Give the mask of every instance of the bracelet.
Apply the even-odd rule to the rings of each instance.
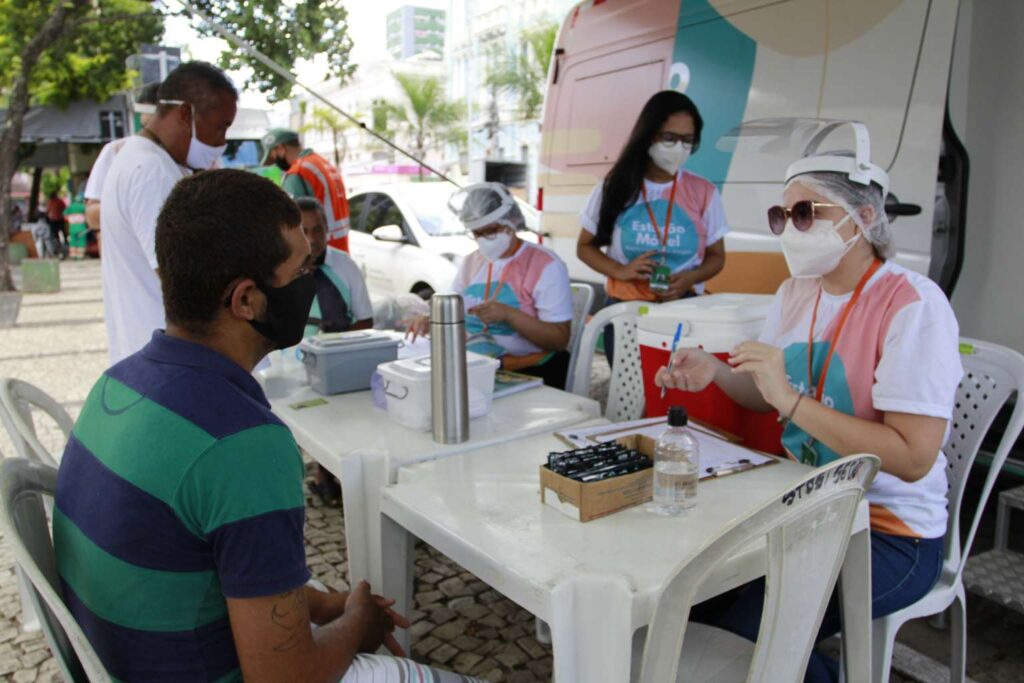
[[[798,397],[788,415],[784,417],[785,416],[780,415],[776,421],[784,426],[788,425],[792,420],[798,407],[804,396],[804,393],[799,393]]]

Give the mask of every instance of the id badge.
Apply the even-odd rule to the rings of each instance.
[[[662,264],[654,267],[650,276],[649,285],[650,290],[655,291],[667,291],[670,284],[671,269],[666,265]]]
[[[801,445],[800,456],[800,461],[804,464],[809,465],[816,468],[818,464],[818,455],[814,448],[806,442]]]

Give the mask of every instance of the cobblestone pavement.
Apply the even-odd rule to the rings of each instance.
[[[551,649],[534,638],[534,617],[431,548],[420,543],[416,560],[415,608],[412,614],[412,655],[419,660],[498,683],[550,680],[552,666]],[[54,295],[25,295],[18,327],[0,331],[0,377],[17,377],[41,386],[76,416],[93,382],[107,366],[98,262],[62,263],[62,291]],[[22,683],[62,680],[41,633],[21,633],[20,605],[11,553],[0,541],[0,679]],[[972,636],[969,646],[970,674],[978,681],[1007,681],[1021,671],[1022,656],[1015,642],[1023,619],[989,604],[971,613],[971,630],[985,634],[981,643]],[[314,575],[325,584],[340,591],[348,590],[343,518],[340,509],[320,506],[317,500],[307,504],[306,545],[308,563]],[[903,632],[916,633],[914,647],[925,653],[930,643],[933,657],[941,658],[945,634],[938,637],[925,624],[911,624]],[[597,398],[607,393],[608,367],[600,357],[595,362],[593,392]],[[62,440],[54,425],[38,425],[45,446],[59,452]],[[0,429],[0,453],[8,457],[13,453],[6,434]],[[913,680],[894,674],[893,681]]]

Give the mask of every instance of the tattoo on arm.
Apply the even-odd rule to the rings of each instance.
[[[306,611],[306,599],[304,587],[279,595],[272,607],[270,613],[270,620],[278,629],[280,640],[274,647],[274,652],[284,652],[290,650],[299,645],[304,624]]]

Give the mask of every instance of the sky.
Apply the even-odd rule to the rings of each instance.
[[[344,3],[349,13],[349,31],[353,41],[352,59],[357,64],[388,58],[385,44],[386,32],[386,15],[400,6],[412,4],[417,6],[446,9],[448,0],[352,0]],[[173,47],[181,47],[184,57],[216,63],[220,55],[228,46],[227,42],[219,38],[200,37],[195,28],[200,20],[195,18],[169,17],[165,24],[164,44]],[[272,121],[273,125],[284,124],[290,107],[287,102],[271,105],[262,93],[243,91],[240,98],[240,106],[272,110]],[[324,77],[326,69],[324,65],[315,61],[298,65],[304,83],[314,88]],[[239,86],[246,81],[247,71],[228,72],[233,81]],[[164,6],[175,11],[180,7],[174,0],[160,0]]]

